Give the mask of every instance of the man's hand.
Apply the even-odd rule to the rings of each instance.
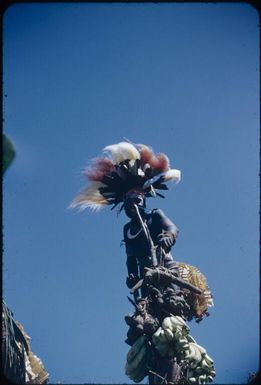
[[[139,280],[139,278],[133,274],[131,273],[126,279],[126,283],[127,287],[131,289]]]
[[[175,236],[170,232],[166,232],[158,235],[157,242],[158,245],[163,248],[166,253],[168,253],[171,249],[171,248],[175,243]]]

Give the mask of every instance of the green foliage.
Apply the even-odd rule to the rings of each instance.
[[[260,372],[256,372],[252,373],[249,373],[248,377],[247,384],[253,385],[258,384],[260,384]]]
[[[12,162],[15,157],[15,149],[13,144],[11,140],[4,134],[3,135],[2,145],[3,147],[3,170],[2,170],[4,174],[5,172]]]

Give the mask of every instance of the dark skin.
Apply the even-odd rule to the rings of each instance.
[[[149,265],[147,258],[152,253],[147,239],[144,234],[137,212],[137,207],[143,220],[147,225],[151,237],[155,246],[160,246],[165,252],[167,256],[165,261],[174,261],[169,253],[172,245],[174,245],[178,232],[177,228],[165,215],[161,210],[156,209],[149,212],[145,212],[145,198],[143,194],[135,191],[128,195],[125,201],[125,213],[131,220],[124,227],[124,238],[126,247],[128,276],[126,282],[128,287],[134,286],[138,279],[143,277],[143,268]]]
[[[131,219],[130,224],[130,232],[132,235],[137,233],[141,228],[141,226],[137,213],[137,209],[136,211],[135,205],[137,206],[140,212],[141,217],[143,217],[145,200],[143,196],[142,195],[138,196],[133,195],[135,196],[128,198],[130,199],[126,199],[124,209],[127,216]],[[130,275],[127,278],[127,286],[128,286],[132,287],[138,280],[138,270],[134,269],[137,270],[128,274]],[[130,269],[132,268],[128,266],[128,261],[127,259],[127,263],[128,271],[132,270]]]
[[[135,231],[139,230],[141,226],[138,217],[135,205],[139,208],[140,214],[142,216],[143,216],[145,203],[145,199],[143,195],[136,193],[132,193],[127,199],[126,197],[124,208],[126,214],[131,220],[131,230]]]

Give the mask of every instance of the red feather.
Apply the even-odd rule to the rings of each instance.
[[[103,179],[104,175],[108,174],[114,170],[114,165],[112,161],[110,159],[106,158],[98,158],[93,161],[93,162],[92,166],[89,166],[84,172],[84,174],[89,180],[94,181],[100,181]]]
[[[138,148],[139,149],[141,162],[143,165],[147,163],[150,163],[150,161],[154,155],[153,152],[148,146],[144,145],[139,145]]]
[[[152,169],[158,172],[164,172],[168,170],[170,165],[169,159],[168,158],[165,154],[161,153],[155,155],[153,151],[148,146],[141,144],[143,145],[138,145],[138,148],[140,153],[141,161],[142,165],[147,164],[145,163],[149,164]]]
[[[150,165],[153,171],[162,172],[164,172],[168,170],[169,168],[169,160],[166,155],[162,154],[157,154],[157,155],[152,157],[149,162]]]

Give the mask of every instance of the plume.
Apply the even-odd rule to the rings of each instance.
[[[128,159],[129,160],[133,160],[140,159],[140,154],[136,147],[130,143],[126,142],[120,142],[120,143],[112,145],[106,146],[103,150],[105,154],[108,153],[110,154],[113,160],[116,164],[118,164]]]
[[[91,182],[88,187],[83,190],[80,193],[72,202],[69,207],[74,208],[78,207],[80,211],[85,210],[83,209],[89,208],[94,211],[99,211],[104,205],[108,204],[107,200],[101,194],[99,190],[100,188],[105,187],[106,187],[106,185],[100,182]]]
[[[109,174],[110,173],[114,170],[114,164],[111,159],[105,158],[96,158],[92,160],[92,164],[88,167],[86,169],[83,173],[89,180],[94,181],[101,181],[105,175]]]
[[[168,170],[169,168],[170,163],[168,158],[165,154],[161,153],[155,155],[152,148],[149,147],[143,144],[138,144],[137,147],[140,153],[141,165],[142,168],[148,168],[153,169],[154,174],[157,173],[163,172]]]
[[[164,177],[164,181],[172,181],[177,184],[178,183],[180,182],[181,178],[181,171],[176,169],[170,169],[165,173]]]
[[[87,208],[94,210],[98,210],[107,205],[114,205],[113,208],[125,200],[126,193],[133,189],[141,190],[147,197],[163,196],[155,190],[168,190],[166,182],[173,181],[177,184],[180,180],[181,176],[180,170],[170,169],[170,162],[168,158],[165,154],[161,153],[155,155],[153,149],[143,144],[135,144],[128,142],[121,142],[119,143],[106,146],[103,150],[104,157],[94,158],[85,170],[83,174],[87,177],[89,184],[73,201],[69,207],[72,208],[78,207],[81,211]]]

